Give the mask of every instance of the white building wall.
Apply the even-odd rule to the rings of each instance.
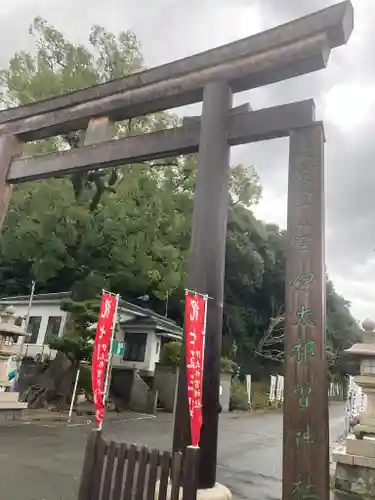
[[[31,307],[30,316],[35,317],[41,316],[41,322],[37,340],[35,344],[24,343],[24,355],[35,357],[38,353],[52,358],[56,357],[56,351],[50,349],[44,343],[46,335],[49,316],[61,316],[62,320],[59,332],[60,337],[63,333],[67,316],[67,312],[60,309],[59,303],[40,303],[34,302]],[[154,332],[147,332],[147,340],[145,354],[145,360],[142,362],[124,361],[122,356],[113,356],[113,368],[127,368],[143,370],[153,373],[155,369],[155,364],[160,360],[161,342],[161,337],[157,336]],[[26,316],[28,309],[28,303],[17,303],[13,304],[17,316]],[[123,322],[133,319],[135,316],[127,313],[120,313],[119,320]],[[118,329],[115,334],[115,340],[124,342],[124,329]]]
[[[160,355],[160,346],[161,348],[160,338],[156,336],[154,332],[147,332],[147,337],[145,353],[145,358],[143,362],[125,361],[122,356],[113,356],[113,368],[134,369],[147,371],[153,373],[155,369],[155,364],[159,361]],[[124,331],[122,330],[116,335],[116,340],[124,342]]]
[[[23,350],[23,355],[34,357],[38,354],[52,358],[56,357],[56,351],[51,349],[46,345],[44,345],[47,329],[49,317],[54,316],[59,316],[62,318],[59,331],[59,336],[61,336],[63,332],[67,315],[67,312],[61,310],[59,303],[33,303],[30,310],[30,317],[41,317],[41,321],[37,339],[35,343],[30,344],[25,342]],[[15,314],[18,316],[25,317],[28,311],[28,303],[18,303],[12,304],[15,310]],[[19,338],[17,343],[21,343],[21,338]]]
[[[115,340],[122,342],[124,341],[124,333],[123,329],[119,328],[117,328],[115,335]],[[120,313],[119,316],[118,320],[121,322],[129,321],[130,320],[134,318],[134,316],[129,314],[124,313]]]
[[[36,303],[31,306],[30,315],[32,317],[41,317],[41,322],[38,337],[36,343],[39,345],[44,344],[47,329],[48,321],[49,317],[54,316],[61,316],[62,319],[59,332],[59,336],[61,336],[63,331],[66,319],[67,313],[66,311],[62,311],[59,304]],[[26,316],[28,309],[28,304],[14,304],[15,311],[17,316]]]
[[[161,347],[161,338],[157,336],[156,335],[155,353],[155,360],[154,365],[160,361]]]
[[[147,370],[150,372],[154,372],[155,368],[156,345],[157,342],[155,333],[153,332],[148,332],[147,338],[146,351],[145,358],[148,362],[148,366]]]

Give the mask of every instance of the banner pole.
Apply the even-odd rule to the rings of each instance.
[[[116,296],[118,295],[105,289],[102,289],[102,294],[104,294],[104,293],[108,295],[115,296]]]
[[[206,293],[204,296],[203,294],[204,299],[205,311],[204,315],[203,338],[202,366],[202,383],[203,385],[204,369],[204,362],[206,343],[206,331],[207,317],[208,301],[209,297]]]
[[[116,300],[115,313],[113,318],[111,338],[109,344],[109,351],[107,361],[107,365],[105,381],[103,393],[103,403],[104,409],[106,403],[109,387],[109,381],[111,373],[112,365],[113,354],[112,349],[113,345],[113,341],[116,329],[118,310],[120,295],[116,294]],[[99,430],[101,430],[103,421],[99,425]]]
[[[70,406],[68,421],[69,424],[71,421],[72,413],[77,391],[79,378],[80,374],[80,368],[78,368],[77,371],[74,388],[73,391],[72,398]]]
[[[191,290],[187,288],[185,288],[185,295],[190,294],[197,296],[204,297],[212,300],[212,297],[210,297],[206,294],[200,293],[193,290]]]

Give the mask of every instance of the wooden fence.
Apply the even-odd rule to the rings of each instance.
[[[78,500],[167,500],[178,500],[182,496],[182,500],[195,500],[197,491],[197,470],[199,455],[199,448],[188,447],[184,455],[180,453],[171,454],[168,450],[162,453],[156,449],[150,450],[146,446],[138,447],[133,444],[129,446],[125,443],[109,442],[103,439],[101,432],[93,431],[88,437],[80,486]]]

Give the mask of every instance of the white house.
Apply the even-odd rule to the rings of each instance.
[[[155,364],[159,361],[161,348],[165,342],[182,338],[182,330],[175,322],[152,311],[122,300],[119,305],[118,324],[115,338],[118,342],[118,353],[113,355],[113,367],[119,369],[137,369],[145,374],[153,375]],[[60,306],[63,299],[69,298],[70,292],[34,295],[31,306],[29,319],[27,323],[27,330],[29,337],[23,347],[23,355],[32,357],[41,356],[56,357],[56,351],[50,350],[48,346],[50,338],[63,335],[68,313],[62,310]],[[0,307],[12,305],[16,309],[16,314],[26,319],[30,299],[29,295],[0,298]]]

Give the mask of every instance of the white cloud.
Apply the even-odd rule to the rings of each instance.
[[[28,3],[29,0],[2,0],[0,4],[0,16],[4,16],[9,14],[12,10],[16,10],[20,8],[24,5]]]
[[[263,195],[261,200],[259,204],[254,208],[254,212],[257,218],[269,222],[273,222],[277,224],[282,228],[286,228],[286,221],[287,193],[280,195],[270,188],[263,188]]]
[[[353,132],[359,127],[363,126],[374,111],[375,99],[374,85],[366,85],[358,83],[340,83],[332,87],[325,95],[325,102],[324,115],[326,119],[331,121],[347,132]]]
[[[260,8],[256,5],[251,6],[247,6],[245,7],[241,6],[233,8],[234,25],[236,29],[237,38],[246,37],[261,30]]]
[[[327,70],[272,85],[236,96],[236,104],[249,100],[254,108],[258,108],[313,97],[317,103],[317,115],[325,118],[326,130],[327,267],[338,291],[353,303],[353,312],[360,319],[375,315],[375,274],[372,261],[375,243],[374,191],[375,183],[374,96],[372,91],[375,87],[375,60],[373,56],[375,41],[375,2],[371,0],[353,0],[355,11],[355,30],[348,45],[332,51]],[[4,65],[16,49],[29,49],[28,26],[35,14],[47,18],[74,41],[86,42],[89,27],[97,22],[114,31],[134,29],[141,42],[147,65],[151,66],[189,55],[239,38],[318,9],[335,2],[335,0],[200,0],[105,0],[52,0],[0,0],[0,65]],[[264,187],[264,197],[255,211],[260,218],[285,226],[287,181],[288,148],[287,141],[276,141],[233,148],[232,157],[233,162],[254,163]],[[191,108],[190,113],[199,112],[199,105]]]

